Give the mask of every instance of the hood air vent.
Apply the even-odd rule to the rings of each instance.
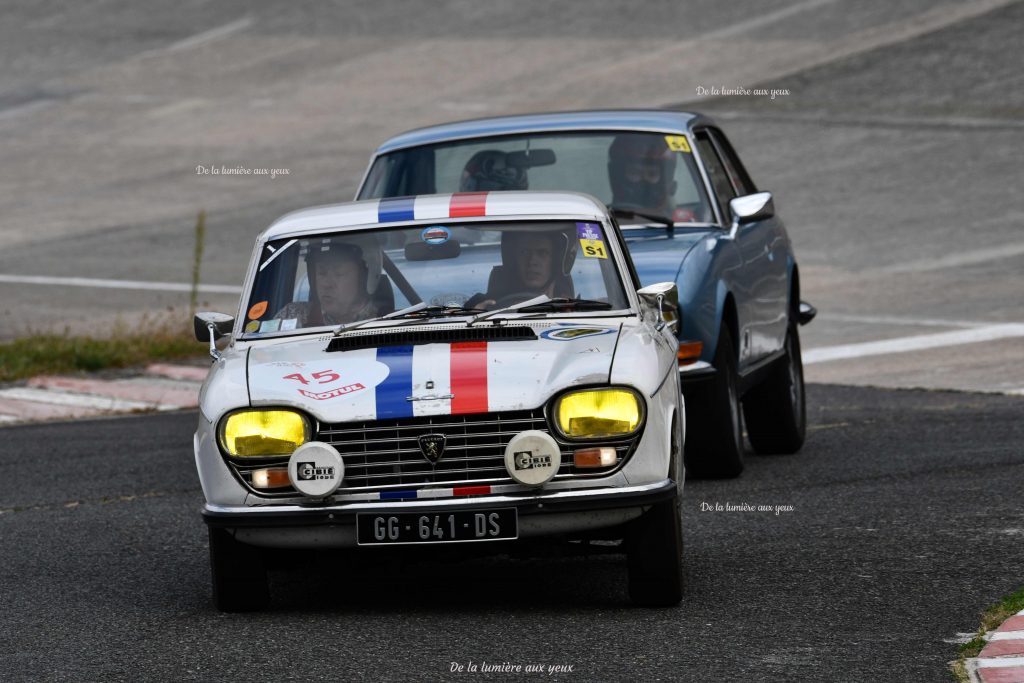
[[[376,330],[362,334],[354,334],[333,338],[326,349],[327,352],[348,351],[359,349],[393,346],[419,345],[434,343],[480,342],[536,340],[537,336],[530,326],[504,326],[441,328],[410,330]]]

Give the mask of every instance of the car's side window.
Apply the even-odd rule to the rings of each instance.
[[[725,169],[738,196],[744,196],[755,193],[758,191],[724,134],[716,129],[710,129],[711,134],[720,153],[720,157],[724,165]]]
[[[698,131],[696,135],[696,142],[700,156],[707,173],[718,202],[726,226],[733,220],[729,206],[729,201],[734,198],[736,194],[728,175],[719,157],[716,149],[707,131]]]

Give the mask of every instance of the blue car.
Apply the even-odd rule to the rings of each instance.
[[[719,126],[700,114],[660,110],[615,110],[522,115],[451,123],[412,131],[391,138],[376,150],[357,194],[357,199],[387,198],[447,192],[476,193],[486,202],[486,193],[515,190],[564,190],[588,193],[606,204],[619,223],[642,286],[673,280],[678,285],[680,321],[678,363],[688,425],[684,457],[691,476],[734,477],[742,473],[744,456],[743,425],[755,453],[794,453],[802,447],[806,432],[805,400],[799,331],[816,314],[812,306],[801,302],[799,269],[784,225],[775,212],[771,194],[758,189]]]

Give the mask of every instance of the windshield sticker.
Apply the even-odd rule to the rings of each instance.
[[[283,319],[280,326],[280,331],[288,331],[296,329],[298,320],[297,318]]]
[[[666,135],[665,139],[668,146],[671,151],[689,153],[692,152],[687,139],[685,136],[677,135]]]
[[[584,256],[591,258],[600,258],[604,259],[608,258],[606,248],[602,236],[599,225],[595,223],[581,222],[576,222],[577,233]]]
[[[248,323],[244,328],[245,332],[250,333],[254,333],[259,330],[260,324],[258,321],[253,320]]]
[[[614,328],[578,327],[571,327],[548,330],[541,333],[540,337],[545,339],[562,341],[608,334],[614,332]]]
[[[266,260],[262,262],[259,268],[259,271],[263,271],[271,262],[287,250],[297,242],[297,239],[292,239],[279,249],[275,250],[272,246],[266,244],[266,251],[270,253],[270,255]]]
[[[450,232],[446,227],[440,226],[432,226],[423,230],[421,234],[421,239],[426,243],[432,245],[438,245],[446,243],[450,237]]]
[[[268,305],[268,301],[264,300],[253,305],[248,312],[248,318],[251,320],[255,320],[261,317],[266,312]]]
[[[259,332],[262,333],[271,332],[275,332],[279,330],[281,321],[280,319],[270,319],[272,320],[267,320],[260,323]]]

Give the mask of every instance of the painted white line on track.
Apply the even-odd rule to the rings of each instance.
[[[970,328],[983,327],[997,324],[990,321],[972,321],[928,318],[876,315],[843,314],[835,313],[819,313],[817,320],[844,322],[917,326],[951,327]]]
[[[978,328],[860,343],[816,348],[803,352],[803,363],[808,364],[937,348],[1024,336],[1024,324],[1016,323],[1009,323]]]
[[[20,419],[15,416],[8,415],[4,414],[0,414],[0,423],[11,422],[18,421],[16,420]]]
[[[142,52],[134,56],[135,59],[147,58],[189,49],[220,39],[249,28],[254,22],[251,17],[244,17],[227,24],[199,33],[166,46]]]
[[[101,396],[50,391],[45,389],[23,388],[0,389],[0,398],[28,401],[73,407],[84,407],[115,411],[125,411],[145,409],[158,409],[165,410],[176,409],[176,406],[167,406],[146,402],[112,398]]]
[[[979,668],[998,668],[1007,667],[1024,666],[1024,657],[1003,657],[1001,658],[978,658],[976,661]]]
[[[718,40],[735,37],[777,22],[796,14],[833,3],[837,0],[807,0],[759,16],[724,27],[720,29],[699,35],[700,40]]]
[[[0,283],[46,285],[101,288],[177,292],[191,292],[192,284],[182,283],[103,279],[72,277],[58,277],[0,274]],[[241,294],[241,287],[228,285],[206,285],[200,284],[197,288],[197,292],[210,293]]]
[[[876,269],[876,272],[893,273],[917,273],[979,264],[1024,255],[1024,242],[1015,244],[1008,244],[971,251],[964,251],[951,255],[937,258],[906,262]],[[1013,223],[1011,219],[1006,223]]]
[[[1014,640],[1024,640],[1024,631],[1019,630],[1015,631],[998,631],[988,634],[988,641]]]

